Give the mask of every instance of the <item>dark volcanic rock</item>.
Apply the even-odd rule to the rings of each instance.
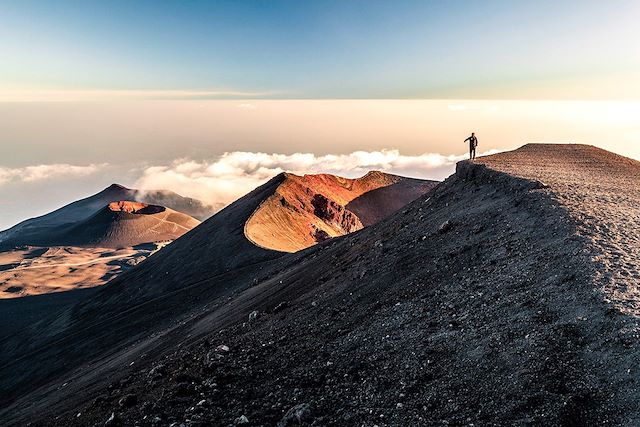
[[[104,424],[105,427],[118,427],[123,425],[121,420],[119,416],[115,413],[111,413],[111,415],[107,419]]]
[[[321,194],[315,194],[312,199],[311,202],[314,208],[313,213],[319,218],[328,223],[336,226],[348,233],[362,228],[362,224],[357,216],[353,213],[334,201]]]
[[[308,403],[303,403],[295,406],[288,410],[284,417],[278,422],[277,427],[285,427],[299,425],[301,425],[312,422],[311,408]]]
[[[128,408],[136,405],[137,403],[137,396],[132,394],[127,394],[127,395],[121,398],[118,402],[118,403],[121,407]]]

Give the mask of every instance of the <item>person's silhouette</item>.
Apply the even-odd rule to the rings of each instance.
[[[469,148],[470,158],[471,160],[475,159],[476,153],[476,148],[478,144],[478,140],[474,133],[472,132],[471,136],[470,136],[463,141],[465,142],[469,141]]]

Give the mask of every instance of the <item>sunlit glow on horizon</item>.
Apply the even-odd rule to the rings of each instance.
[[[70,88],[65,89],[59,88],[23,88],[19,89],[13,88],[0,88],[0,102],[81,102],[139,100],[196,100],[200,99],[253,98],[274,96],[272,92],[247,92],[231,90],[137,90],[82,89]]]
[[[71,200],[101,189],[114,182],[130,185],[172,184],[172,189],[181,190],[176,183],[206,182],[195,195],[203,196],[203,188],[224,186],[224,169],[229,167],[229,161],[218,163],[214,160],[226,152],[236,153],[233,159],[248,157],[250,165],[259,158],[263,164],[282,163],[270,172],[287,169],[287,161],[295,158],[298,172],[319,159],[336,159],[332,165],[350,163],[383,169],[386,158],[398,158],[389,162],[396,171],[423,177],[444,177],[453,170],[453,161],[465,156],[466,146],[463,141],[472,131],[479,137],[479,152],[513,149],[530,142],[586,143],[640,160],[640,101],[545,101],[459,100],[118,100],[110,102],[0,102],[0,125],[4,141],[0,146],[0,179],[6,183],[0,187],[0,200],[5,201],[0,224],[9,226],[22,219],[59,207],[61,193]],[[160,178],[176,177],[176,181],[139,181],[139,171],[163,165],[175,165],[161,171]],[[250,177],[236,180],[236,188],[247,189],[260,182]],[[45,174],[57,190],[53,192],[34,178]],[[256,153],[279,153],[275,156],[256,157]],[[109,163],[109,167],[85,167]],[[302,159],[294,153],[308,153]],[[363,166],[350,174],[362,173]],[[35,205],[25,201],[43,200]],[[214,169],[202,168],[208,162]],[[175,164],[177,159],[190,159]]]

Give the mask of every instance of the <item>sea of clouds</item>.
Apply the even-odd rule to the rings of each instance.
[[[48,179],[67,178],[79,177],[91,175],[105,168],[108,164],[103,164],[76,165],[66,164],[43,164],[14,168],[0,167],[0,185],[10,182],[24,182],[28,183],[40,181]]]
[[[135,186],[143,190],[160,189],[168,189],[187,196],[196,198],[213,205],[230,203],[280,173],[285,172],[300,174],[329,173],[352,178],[361,176],[369,171],[374,170],[411,177],[440,180],[445,178],[454,171],[455,163],[465,158],[467,155],[444,155],[436,153],[426,153],[418,155],[403,155],[397,149],[374,151],[357,151],[346,154],[317,155],[312,153],[302,153],[286,154],[236,151],[225,153],[219,157],[210,161],[196,161],[188,159],[179,159],[167,165],[152,166],[144,169]]]
[[[41,164],[14,168],[0,167],[0,186],[10,184],[15,188],[22,185],[36,186],[47,183],[58,185],[73,181],[77,184],[80,178],[89,183],[92,178],[114,182],[118,182],[126,169],[129,184],[134,188],[145,190],[167,189],[182,195],[199,199],[212,206],[219,207],[230,203],[282,172],[300,174],[329,173],[351,178],[359,177],[374,169],[389,173],[418,178],[441,180],[453,173],[456,162],[464,159],[467,155],[444,155],[436,153],[425,153],[417,155],[406,155],[395,149],[374,151],[356,151],[346,154],[333,154],[319,155],[312,153],[300,153],[288,154],[238,151],[228,152],[209,160],[179,159],[166,163],[132,167],[125,165],[93,164],[84,165],[62,164]]]

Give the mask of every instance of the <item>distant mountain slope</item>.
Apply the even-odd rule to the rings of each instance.
[[[0,251],[0,299],[24,297],[55,292],[67,292],[71,290],[102,285],[123,272],[142,262],[162,247],[181,236],[198,225],[199,221],[187,215],[162,206],[130,201],[112,202],[87,218],[71,225],[62,225],[46,229],[47,234],[37,241],[49,244],[45,246],[25,246],[18,249]]]
[[[350,201],[344,208],[356,214],[364,227],[369,226],[381,221],[414,200],[418,198],[436,186],[439,182],[405,178],[388,185],[368,191]]]
[[[213,210],[198,200],[184,197],[173,192],[164,190],[142,191],[127,188],[117,184],[112,184],[111,186],[92,196],[74,202],[45,215],[26,220],[7,230],[0,232],[0,249],[26,245],[42,246],[59,244],[50,238],[57,233],[61,227],[66,227],[84,220],[95,214],[98,210],[115,201],[128,200],[164,206],[202,220],[213,214]]]
[[[199,221],[183,213],[162,206],[128,201],[112,202],[88,218],[63,230],[59,233],[52,237],[59,245],[74,246],[111,247],[116,248],[129,247],[144,243],[174,240],[198,225]]]
[[[298,176],[293,174],[285,174],[285,178],[272,195],[261,204],[245,225],[245,235],[255,244],[270,249],[288,252],[294,252],[308,247],[332,237],[342,236],[379,221],[434,187],[437,182],[412,179],[375,171],[355,180],[328,174]]]

